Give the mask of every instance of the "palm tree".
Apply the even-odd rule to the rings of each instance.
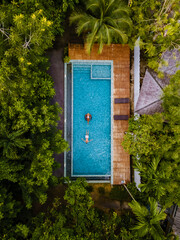
[[[165,194],[166,196],[166,189],[167,179],[170,179],[168,178],[166,169],[171,170],[167,167],[169,166],[161,166],[160,161],[161,160],[157,157],[155,158],[153,158],[149,164],[144,164],[141,162],[137,160],[134,165],[134,168],[138,170],[143,181],[143,183],[139,184],[139,186],[142,192],[146,192],[145,193],[154,197],[159,201]]]
[[[136,201],[133,200],[129,205],[132,209],[133,213],[136,215],[138,222],[135,227],[132,228],[132,230],[136,230],[137,233],[139,237],[150,236],[155,240],[161,240],[165,239],[163,230],[162,229],[160,225],[160,221],[165,219],[166,215],[163,208],[160,212],[158,209],[158,206],[156,200],[152,198],[149,197],[149,205],[148,207],[142,206]]]
[[[79,10],[75,11],[70,17],[70,23],[76,23],[77,25],[76,31],[79,36],[82,32],[86,34],[87,51],[90,53],[92,49],[93,43],[99,43],[99,53],[101,53],[103,48],[103,44],[111,44],[112,42],[117,43],[127,43],[128,39],[128,35],[129,35],[131,31],[131,27],[132,23],[129,17],[129,7],[124,5],[122,0],[87,0],[85,4],[85,11]]]

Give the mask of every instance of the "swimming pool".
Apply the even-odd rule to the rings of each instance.
[[[71,176],[75,177],[78,176],[111,176],[112,135],[112,103],[111,99],[112,91],[112,61],[72,61],[72,87],[71,122],[71,172]],[[92,119],[88,125],[84,117],[88,113],[92,114]],[[89,139],[93,140],[87,144],[84,142],[86,131],[89,131]]]

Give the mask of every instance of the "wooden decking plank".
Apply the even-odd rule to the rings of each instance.
[[[114,98],[114,103],[117,104],[122,104],[123,102],[123,104],[131,102],[130,101],[130,99],[128,98]]]
[[[129,119],[128,115],[114,115],[114,120],[128,120]]]

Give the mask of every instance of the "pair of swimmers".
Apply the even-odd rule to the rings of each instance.
[[[83,139],[82,139],[86,144],[92,141],[94,139],[89,140],[89,131],[86,130],[85,140]],[[85,119],[89,125],[89,122],[92,118],[91,114],[87,113],[85,116]]]

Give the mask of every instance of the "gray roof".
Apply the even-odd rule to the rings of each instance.
[[[139,114],[152,114],[155,112],[161,112],[162,110],[161,103],[162,87],[156,79],[155,77],[154,79],[152,75],[147,69],[144,77],[143,82],[138,100],[136,105],[135,112]]]
[[[180,69],[180,51],[176,49],[172,49],[174,50],[167,51],[162,54],[162,58],[166,61],[168,61],[168,66],[162,66],[159,70],[170,76],[170,75],[174,75],[178,69],[179,71]]]
[[[180,66],[178,66],[178,62],[180,61],[180,53],[177,49],[170,51],[166,51],[163,55],[163,59],[169,63],[168,66],[164,66],[159,69],[160,70],[164,73],[164,78],[162,79],[158,78],[156,73],[152,70],[151,69],[147,70],[146,70],[145,74],[141,88],[139,97],[135,108],[135,112],[142,115],[143,114],[151,115],[157,112],[162,112],[163,110],[161,104],[162,102],[161,97],[163,92],[163,88],[167,85],[169,84],[169,80],[171,75],[175,74],[176,71],[180,69]]]

